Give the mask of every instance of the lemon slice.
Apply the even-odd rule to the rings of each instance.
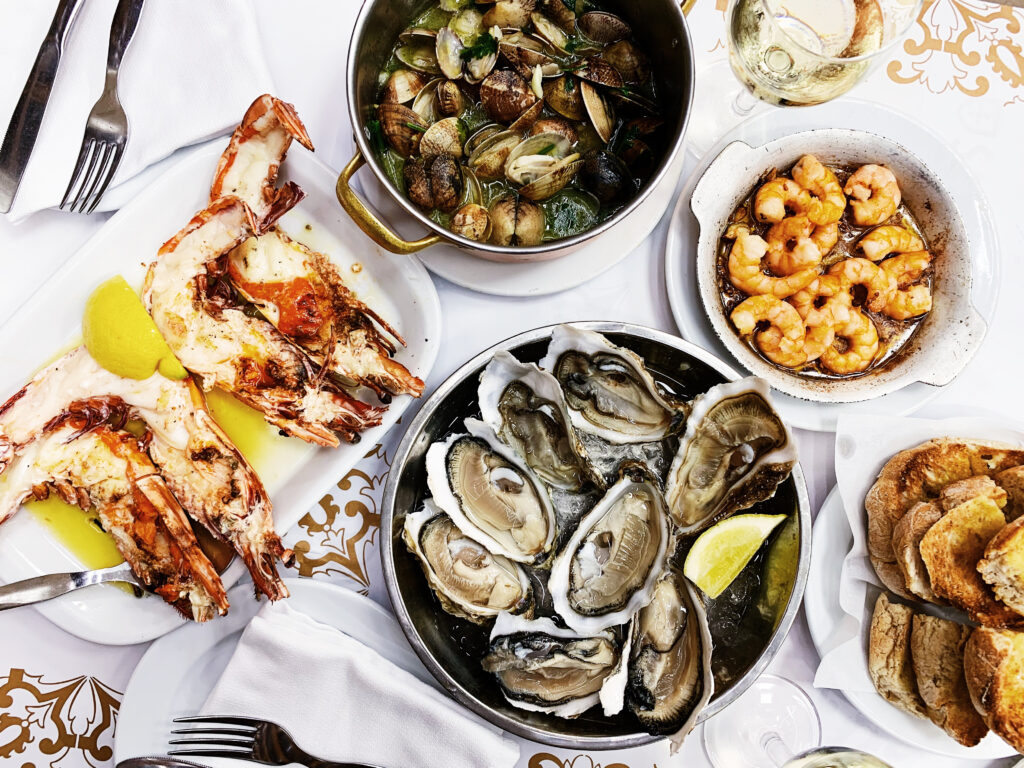
[[[691,547],[684,564],[684,575],[712,599],[717,598],[735,579],[755,554],[775,527],[786,519],[786,515],[747,514],[735,516],[719,522],[700,535]]]
[[[84,343],[90,354],[103,368],[120,376],[139,380],[149,378],[157,370],[167,378],[178,380],[185,378],[188,374],[169,347],[136,293],[122,276],[116,276],[98,286],[87,300],[82,321]]]

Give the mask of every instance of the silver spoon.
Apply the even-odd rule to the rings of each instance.
[[[46,601],[75,590],[95,584],[114,582],[126,582],[140,588],[145,589],[136,577],[127,562],[103,569],[43,575],[19,581],[0,587],[0,611]]]

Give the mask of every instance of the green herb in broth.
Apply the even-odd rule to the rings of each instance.
[[[599,222],[599,203],[593,195],[582,190],[569,188],[561,191],[542,203],[541,206],[545,214],[545,226],[544,237],[545,241],[574,236],[590,229]]]
[[[463,61],[471,61],[474,59],[480,59],[498,52],[498,40],[489,32],[484,32],[477,36],[473,44],[463,49],[460,55]]]
[[[447,25],[451,19],[451,14],[448,10],[438,6],[431,6],[413,20],[408,26],[414,28],[427,29],[436,31]],[[461,3],[459,7],[469,4],[467,3]]]

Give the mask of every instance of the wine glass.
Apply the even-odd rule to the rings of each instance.
[[[725,16],[729,60],[704,69],[697,75],[694,114],[699,117],[688,137],[691,150],[702,156],[729,128],[765,102],[775,106],[808,106],[822,103],[848,92],[908,31],[920,13],[922,0],[730,0]],[[745,88],[736,88],[736,77]]]
[[[821,747],[821,722],[815,706],[804,690],[790,680],[767,674],[758,678],[750,688],[725,709],[705,722],[703,734],[705,750],[715,768],[892,768],[887,764],[866,753],[843,747]]]

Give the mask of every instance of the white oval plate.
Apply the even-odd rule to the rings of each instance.
[[[416,255],[431,272],[459,286],[487,294],[514,297],[543,296],[576,287],[592,279],[617,264],[639,246],[655,228],[674,198],[687,156],[682,146],[665,175],[644,202],[624,220],[603,235],[589,241],[568,255],[547,261],[530,263],[501,263],[485,260],[453,246],[441,244],[423,250]],[[412,220],[388,194],[370,172],[364,170],[360,177],[369,200],[387,223],[394,222],[397,229],[407,238],[422,237],[424,232],[417,232]]]
[[[209,187],[224,142],[214,142],[188,156],[119,211],[0,327],[0,402],[4,402],[36,372],[79,339],[81,314],[87,297],[98,283],[120,273],[134,286],[141,286],[146,266],[155,258],[158,248],[207,204]],[[428,272],[416,260],[385,253],[366,239],[337,203],[334,190],[337,174],[309,153],[296,146],[282,167],[283,178],[296,181],[308,196],[280,220],[281,227],[297,239],[329,255],[342,267],[348,287],[397,327],[409,344],[395,358],[425,380],[437,356],[441,331],[440,304]],[[118,588],[106,585],[90,587],[35,606],[43,615],[67,631],[89,641],[107,644],[134,644],[158,637],[184,622],[175,611],[157,598],[136,599]],[[361,443],[332,449],[314,448],[295,440],[296,450],[283,455],[272,476],[262,477],[272,498],[277,531],[286,532],[319,500],[325,489],[345,474],[395,423],[411,402],[410,396],[395,398],[381,425],[365,432]],[[0,582],[7,583],[41,574],[81,570],[83,565],[30,514],[16,514],[0,528]],[[245,572],[237,561],[223,575],[228,588]],[[364,268],[356,275],[350,268],[358,262]],[[232,611],[243,607],[232,601]]]
[[[665,262],[666,289],[673,316],[684,338],[741,367],[719,339],[706,315],[698,290],[695,262],[699,228],[689,206],[694,185],[719,152],[732,141],[741,140],[755,147],[787,135],[817,128],[842,127],[873,132],[907,146],[931,168],[957,203],[972,250],[972,294],[973,304],[990,325],[994,317],[998,298],[1000,268],[998,242],[984,194],[968,170],[944,142],[917,122],[878,104],[849,99],[843,99],[814,107],[795,109],[772,108],[759,113],[732,130],[703,158],[690,176],[672,214],[666,243]],[[942,388],[916,382],[890,394],[858,403],[822,403],[809,401],[774,391],[775,406],[792,426],[817,431],[834,431],[839,415],[865,413],[908,416],[940,394]]]
[[[814,521],[814,536],[810,566],[803,604],[812,640],[820,657],[829,649],[829,640],[840,624],[849,618],[839,605],[839,590],[842,567],[852,542],[852,534],[837,487],[832,488]],[[929,721],[914,717],[894,707],[874,691],[843,691],[843,694],[860,713],[893,737],[912,745],[941,755],[963,759],[986,760],[1015,756],[1016,752],[993,733],[989,733],[976,747],[968,748],[959,744]],[[867,634],[863,639],[865,668],[867,664]],[[871,622],[864,622],[865,633]]]
[[[248,585],[238,585],[228,593],[234,610],[222,619],[204,624],[190,623],[156,641],[142,657],[127,686],[119,710],[113,765],[131,757],[165,755],[170,748],[168,742],[174,717],[193,715],[199,711],[226,667],[246,626],[262,605],[246,597]],[[369,598],[339,586],[304,578],[285,580],[290,591],[289,606],[317,621],[338,629],[358,641],[372,648],[395,665],[440,690],[439,686],[412,651],[393,616]],[[238,760],[203,758],[204,764],[238,768]]]

